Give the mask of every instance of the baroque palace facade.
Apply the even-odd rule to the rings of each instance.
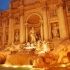
[[[52,45],[54,44],[54,46],[57,46],[58,45],[65,40],[70,38],[70,1],[68,0],[12,0],[10,3],[10,9],[0,12],[0,46],[5,46],[13,44],[11,43],[18,44],[22,43],[22,44],[26,43],[30,41],[29,34],[30,31],[32,27],[35,29],[36,35],[36,40],[37,42],[40,38],[43,42],[45,40],[47,42]]]

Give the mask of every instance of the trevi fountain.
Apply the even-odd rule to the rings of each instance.
[[[70,1],[68,0],[11,0],[10,4],[9,2],[9,7],[11,7],[7,10],[0,12],[0,70],[70,70]]]

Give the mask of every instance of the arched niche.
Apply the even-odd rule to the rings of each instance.
[[[42,18],[40,14],[34,13],[30,15],[29,15],[26,21],[27,25],[28,23],[27,27],[28,31],[27,29],[28,33],[28,42],[29,40],[29,33],[32,27],[33,27],[36,33],[36,40],[40,39],[41,37],[41,25],[40,20],[42,20]],[[26,31],[26,33],[27,33],[27,32]]]

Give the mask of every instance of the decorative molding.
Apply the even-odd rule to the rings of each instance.
[[[19,17],[15,17],[14,20],[14,24],[16,25],[20,23]]]
[[[58,0],[48,0],[47,3],[49,5],[56,4],[60,1]]]
[[[51,9],[50,12],[50,16],[51,18],[56,17],[57,17],[57,9]]]
[[[19,16],[23,16],[24,14],[23,9],[21,12],[20,10]]]
[[[39,20],[39,22],[42,26],[44,22],[43,20]]]
[[[12,5],[10,7],[12,8],[10,9],[15,9],[19,7],[21,5],[21,1],[19,0],[17,1],[12,1],[10,5]]]
[[[11,19],[13,19],[13,15],[11,14],[9,14],[8,18]]]
[[[61,7],[66,8],[66,4],[64,3],[58,3],[57,6],[57,8]]]
[[[28,23],[23,24],[27,27],[28,25]]]
[[[42,8],[44,10],[49,10],[49,6],[47,5],[43,5]]]
[[[37,3],[24,6],[24,11],[33,9],[38,8],[40,8],[42,6],[39,2]]]

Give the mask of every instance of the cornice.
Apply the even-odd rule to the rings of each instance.
[[[70,0],[63,0],[61,1],[62,3],[60,3],[59,0],[40,0],[40,1],[32,4],[26,5],[21,4],[20,6],[15,9],[11,8],[7,11],[8,10],[1,12],[2,16],[1,14],[0,17],[4,17],[9,15],[10,14],[19,14],[17,13],[21,14],[20,13],[22,14],[22,10],[23,12],[28,10],[35,9],[39,8],[48,9],[48,5],[58,4],[56,5],[59,6],[63,6],[63,4],[66,5],[64,3],[70,3]],[[10,2],[14,2],[21,1],[23,0],[13,0]],[[62,2],[62,1],[63,1],[64,2]]]
[[[33,4],[27,5],[24,6],[24,11],[33,9],[38,8],[42,7],[41,6],[40,2],[38,2]]]
[[[8,17],[9,13],[9,10],[5,10],[5,11],[0,12],[0,16],[1,18],[6,17]]]

